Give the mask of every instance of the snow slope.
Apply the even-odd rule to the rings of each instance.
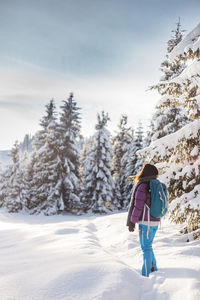
[[[0,215],[0,300],[38,300],[63,299],[70,300],[74,299],[85,300],[152,300],[178,300],[184,298],[184,300],[200,300],[200,244],[198,239],[187,243],[186,236],[181,236],[178,232],[180,226],[172,225],[165,220],[155,239],[154,248],[158,263],[159,271],[151,274],[149,278],[145,278],[140,275],[140,269],[142,261],[142,256],[138,240],[138,232],[129,233],[125,225],[127,213],[120,213],[104,216],[54,216],[50,217],[38,216],[30,216],[23,214],[9,214],[1,210]]]

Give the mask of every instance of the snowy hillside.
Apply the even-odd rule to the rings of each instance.
[[[200,246],[198,240],[186,242],[187,236],[182,236],[176,232],[182,227],[170,224],[165,220],[155,239],[154,248],[160,270],[151,274],[149,278],[145,278],[140,275],[140,269],[142,261],[142,256],[138,240],[138,232],[129,233],[125,225],[127,213],[121,213],[105,216],[53,216],[49,217],[24,215],[20,213],[16,214],[9,214],[0,210],[0,237],[1,241],[0,250],[0,294],[2,300],[62,300],[101,300],[152,300],[160,299],[171,300],[196,300],[200,299]]]

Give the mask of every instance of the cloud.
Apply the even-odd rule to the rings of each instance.
[[[197,19],[199,20],[199,2],[194,0],[188,1],[162,1],[154,0],[150,1],[92,0],[77,1],[69,0],[29,0],[21,0],[17,1],[0,1],[0,40],[1,44],[0,53],[0,80],[1,84],[0,93],[0,110],[1,116],[0,125],[5,131],[0,133],[0,139],[3,144],[11,145],[11,140],[29,132],[34,133],[38,127],[38,123],[44,112],[44,105],[53,97],[56,101],[58,109],[62,99],[66,99],[72,90],[79,105],[82,109],[83,135],[89,135],[93,133],[97,112],[104,110],[110,113],[111,121],[108,129],[114,130],[122,113],[128,114],[130,125],[136,126],[139,119],[147,123],[159,96],[155,93],[146,92],[148,86],[158,81],[160,75],[158,70],[160,63],[165,55],[166,42],[180,14],[186,20],[187,28],[192,28]]]
[[[39,127],[38,123],[45,111],[44,106],[48,103],[51,98],[55,98],[58,111],[62,101],[68,98],[70,92],[74,92],[75,98],[79,107],[81,107],[82,121],[82,133],[86,136],[93,134],[97,113],[104,110],[110,114],[111,120],[108,128],[113,132],[116,128],[121,114],[128,114],[130,125],[135,127],[140,118],[146,124],[151,115],[156,100],[155,96],[144,91],[148,86],[148,81],[121,76],[106,76],[99,76],[84,78],[74,77],[64,73],[60,73],[39,67],[33,65],[15,61],[14,68],[5,69],[0,71],[0,80],[3,87],[0,94],[0,111],[4,116],[0,121],[0,127],[6,129],[8,134],[0,133],[0,139],[6,141],[7,145],[13,143],[14,137],[20,139],[23,134],[30,133],[34,134]],[[12,119],[12,132],[10,132],[10,127]],[[14,123],[18,124],[16,127]]]
[[[0,53],[9,57],[24,60],[43,67],[82,76],[89,75],[107,75],[119,72],[123,66],[129,64],[129,57],[132,57],[135,69],[139,71],[140,67],[140,53],[144,57],[150,53],[153,45],[155,50],[157,45],[161,42],[163,33],[167,30],[170,38],[169,20],[166,11],[170,10],[169,1],[166,3],[162,1],[135,1],[129,0],[125,3],[122,1],[93,1],[89,0],[79,1],[62,0],[55,2],[54,0],[32,1],[21,0],[21,1],[6,1],[0,3],[0,13],[1,25],[0,29],[1,43]],[[172,22],[176,22],[176,16]],[[166,13],[162,13],[164,8]]]
[[[20,108],[24,107],[24,102],[23,104],[16,100],[15,102],[9,102],[9,100],[7,101],[0,101],[0,107],[3,108],[9,108],[7,109],[12,108],[16,109],[14,108]],[[8,99],[13,97],[11,96],[9,97],[8,98]],[[19,96],[15,96],[15,100],[16,98],[17,97]],[[21,97],[20,98],[21,100]]]

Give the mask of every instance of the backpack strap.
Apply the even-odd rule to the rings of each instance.
[[[142,221],[143,223],[144,221],[144,219],[146,210],[147,208],[147,214],[148,214],[147,216],[148,220],[147,235],[147,239],[149,238],[150,224],[150,208],[145,201],[143,212]],[[148,190],[150,193],[150,181],[145,182],[147,185],[146,196],[146,200],[147,198],[147,194]]]
[[[147,240],[149,236],[150,226],[150,207],[145,203],[144,207],[143,212],[142,222],[144,222],[144,218],[146,210],[147,208],[147,210],[148,216],[147,214],[148,219],[147,232]]]

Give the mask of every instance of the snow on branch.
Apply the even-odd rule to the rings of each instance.
[[[150,146],[138,151],[136,154],[144,158],[148,161],[158,162],[163,161],[170,162],[174,161],[178,162],[180,159],[184,160],[184,158],[189,158],[185,160],[189,160],[198,155],[200,151],[200,147],[199,143],[193,147],[191,153],[191,146],[194,141],[199,141],[200,137],[200,120],[196,120],[186,125],[182,128],[176,132],[171,134],[152,142]]]

